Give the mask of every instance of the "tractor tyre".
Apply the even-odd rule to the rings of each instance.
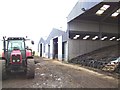
[[[2,80],[6,80],[7,78],[6,65],[6,61],[4,60],[0,60],[1,68],[2,75],[1,73],[2,77],[1,75]]]
[[[27,70],[26,74],[27,78],[34,78],[35,74],[35,64],[34,59],[27,59]]]

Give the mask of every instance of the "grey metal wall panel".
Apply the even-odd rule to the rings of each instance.
[[[64,42],[68,40],[67,32],[66,32],[62,35],[63,39],[62,37],[62,42]]]
[[[68,49],[69,53],[69,59],[71,59],[75,57],[83,54],[88,53],[97,49],[108,46],[113,45],[118,43],[115,41],[101,41],[95,40],[97,41],[92,41],[88,40],[90,41],[86,40],[73,40],[69,39],[69,51]]]
[[[69,23],[69,30],[72,31],[84,31],[88,32],[86,31],[91,32],[99,32],[102,31],[100,32],[114,33],[118,33],[118,24],[108,23],[101,23],[99,24],[98,22],[90,21],[73,21]]]
[[[107,23],[103,23],[101,26],[101,32],[114,33],[118,33],[119,29],[118,31],[118,24],[113,24]]]
[[[66,61],[67,63],[68,59],[68,42],[65,42],[64,45],[64,61]]]
[[[98,32],[99,30],[99,23],[98,22],[86,21],[81,21],[77,20],[79,21],[75,20],[77,21],[73,21],[69,23],[69,30],[72,31],[89,31]]]

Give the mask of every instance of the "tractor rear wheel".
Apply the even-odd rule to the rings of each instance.
[[[4,60],[0,60],[0,65],[1,67],[0,68],[3,68],[1,69],[2,75],[1,73],[2,77],[1,75],[2,80],[3,80],[7,79],[6,66],[6,61]]]
[[[27,78],[34,78],[35,74],[35,66],[34,59],[27,59],[27,70],[26,74]]]

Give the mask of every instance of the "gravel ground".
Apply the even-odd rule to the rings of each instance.
[[[51,60],[43,58],[36,58],[37,62],[40,62],[36,64],[35,78],[33,79],[26,79],[24,73],[18,73],[10,74],[8,79],[2,82],[3,88],[118,88],[118,79],[102,74],[92,71],[91,71],[87,69],[83,69],[85,68],[74,65],[67,64],[59,62],[60,61]]]

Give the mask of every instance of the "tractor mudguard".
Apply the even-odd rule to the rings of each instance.
[[[6,60],[6,59],[3,51],[2,54],[2,60]]]
[[[32,57],[32,53],[31,50],[26,50],[26,57]]]

